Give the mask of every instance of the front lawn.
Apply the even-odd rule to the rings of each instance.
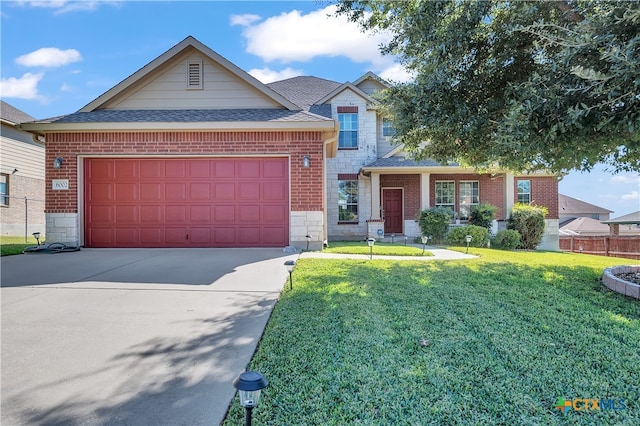
[[[270,382],[254,415],[254,424],[287,425],[405,425],[500,424],[505,425],[594,424],[639,425],[640,417],[640,302],[608,291],[598,282],[604,268],[616,264],[629,264],[629,260],[576,254],[516,252],[482,249],[472,249],[481,258],[456,261],[424,261],[300,259],[294,273],[297,286],[282,293],[249,369],[261,371]],[[626,408],[570,410],[566,415],[554,408],[559,399],[614,399]],[[244,413],[235,397],[224,425],[242,424]]]
[[[28,236],[26,244],[24,237],[12,237],[4,236],[0,238],[0,255],[3,256],[19,254],[22,254],[24,249],[29,246],[33,246],[37,244],[36,239],[32,236]],[[41,243],[43,243],[43,239],[41,239]]]
[[[428,251],[423,251],[422,247],[419,248],[414,246],[395,243],[381,242],[376,241],[372,249],[372,254],[377,255],[402,256],[433,256],[433,254]],[[338,242],[331,242],[328,247],[324,248],[323,252],[327,253],[350,254],[355,254],[370,255],[370,248],[366,241],[358,241],[356,242],[344,241]]]

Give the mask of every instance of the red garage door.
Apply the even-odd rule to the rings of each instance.
[[[84,164],[84,201],[85,243],[86,247],[276,247],[288,245],[289,235],[288,162],[287,158],[185,158],[181,159],[85,159]]]

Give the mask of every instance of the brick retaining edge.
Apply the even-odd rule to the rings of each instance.
[[[622,266],[607,268],[603,271],[602,281],[605,286],[611,290],[621,294],[635,298],[640,300],[640,285],[623,280],[615,276],[614,274],[621,273],[640,272],[640,265],[634,265],[632,266]]]

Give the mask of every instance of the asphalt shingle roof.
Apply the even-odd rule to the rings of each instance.
[[[311,76],[298,76],[295,77],[267,84],[270,88],[305,110],[311,110],[316,102],[342,85],[342,83]]]
[[[458,163],[442,164],[431,159],[427,159],[418,161],[400,156],[393,156],[395,157],[384,158],[380,158],[371,163],[366,166],[367,168],[374,167],[427,167],[450,166],[458,166]]]
[[[25,122],[35,121],[35,118],[28,114],[22,111],[3,101],[0,101],[0,115],[1,119],[12,123],[19,124]]]
[[[67,115],[46,120],[50,123],[77,123],[110,122],[116,123],[131,122],[267,122],[272,121],[285,122],[308,121],[330,121],[328,119],[306,111],[293,111],[282,109],[215,109],[211,110],[190,109],[186,110],[99,110],[88,112],[78,112]]]

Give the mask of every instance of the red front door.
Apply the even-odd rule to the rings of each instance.
[[[403,233],[403,227],[402,189],[383,189],[383,205],[385,221],[385,233]]]

